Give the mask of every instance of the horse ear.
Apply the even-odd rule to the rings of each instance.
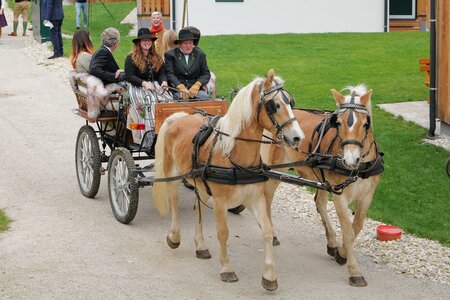
[[[273,69],[270,69],[267,74],[267,78],[264,84],[264,88],[265,90],[269,88],[269,86],[270,88],[274,79],[275,73]]]
[[[331,92],[336,102],[339,102],[337,103],[342,104],[344,102],[345,98],[344,96],[340,94],[337,90],[333,89],[331,89]]]
[[[372,93],[373,90],[371,88],[370,90],[360,97],[360,100],[361,104],[366,105],[366,107],[369,102],[370,102]]]

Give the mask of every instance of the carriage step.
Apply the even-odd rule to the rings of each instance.
[[[155,176],[149,176],[141,178],[140,177],[139,182],[148,182],[153,183],[154,177]]]
[[[153,182],[154,176],[146,176],[148,177],[143,177],[138,179],[138,183],[139,187],[149,186],[153,185]]]
[[[143,172],[149,172],[154,171],[154,163],[151,163],[151,164],[141,168],[139,166],[136,170],[138,173]]]

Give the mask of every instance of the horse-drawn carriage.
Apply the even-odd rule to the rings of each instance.
[[[189,113],[199,113],[205,115],[224,115],[227,110],[227,102],[223,99],[213,99],[202,101],[179,102],[167,99],[163,102],[155,104],[155,124],[154,133],[146,129],[143,123],[132,123],[127,125],[127,118],[130,105],[125,86],[111,94],[107,100],[107,104],[102,107],[97,117],[93,119],[88,112],[89,106],[87,92],[78,83],[72,85],[78,105],[73,111],[77,115],[85,119],[85,124],[79,130],[76,143],[75,160],[76,172],[81,193],[86,197],[91,198],[95,197],[99,189],[101,177],[107,173],[109,197],[112,210],[117,220],[122,223],[127,224],[133,220],[137,212],[139,197],[139,188],[152,185],[152,178],[151,173],[153,169],[154,145],[144,144],[145,136],[151,134],[157,134],[161,125],[168,116],[177,111],[183,111]],[[140,143],[133,142],[132,130],[138,130],[143,132],[143,137]]]
[[[86,113],[84,95],[74,89],[80,107],[74,111],[87,120],[78,133],[76,150],[76,169],[81,192],[88,197],[94,197],[98,190],[101,174],[108,171],[108,187],[111,205],[115,216],[122,223],[129,223],[136,214],[138,202],[138,187],[153,185],[153,200],[160,214],[173,213],[171,227],[167,237],[167,243],[172,250],[180,246],[181,236],[178,221],[178,188],[184,178],[195,187],[196,198],[194,211],[197,216],[195,230],[196,257],[204,259],[211,257],[203,236],[202,221],[202,203],[212,196],[218,237],[220,243],[221,279],[227,283],[239,280],[230,264],[227,248],[228,232],[226,210],[244,204],[254,215],[261,229],[265,244],[266,254],[262,285],[266,290],[275,290],[278,286],[274,265],[273,248],[275,242],[270,209],[272,198],[277,185],[268,179],[309,186],[318,189],[315,200],[325,228],[327,240],[327,253],[335,257],[338,264],[348,264],[350,286],[363,286],[368,285],[359,269],[353,249],[353,242],[363,225],[364,218],[383,169],[382,156],[373,136],[371,121],[371,92],[362,87],[350,88],[351,94],[344,96],[333,89],[333,95],[338,107],[336,111],[318,114],[293,109],[294,99],[283,89],[283,81],[270,70],[266,78],[257,78],[240,90],[229,107],[221,100],[180,103],[160,103],[155,106],[155,130],[159,134],[155,147],[155,162],[143,167],[134,161],[153,158],[153,149],[133,144],[126,124],[127,110],[126,97],[122,94],[111,98],[111,106],[119,109],[104,112],[94,121],[99,129],[95,131],[89,124],[89,117]],[[328,193],[332,193],[342,230],[343,243],[339,245],[326,208]],[[204,118],[187,114],[198,110],[214,115],[224,115],[223,118]],[[276,166],[280,168],[295,168],[299,176],[273,170]],[[352,220],[348,212],[348,203],[356,201],[355,216]],[[269,149],[263,154],[261,144],[266,144],[264,139],[269,139]],[[155,177],[145,175],[155,169]],[[271,136],[263,134],[264,130],[270,131]],[[102,168],[101,163],[107,163],[107,168]]]

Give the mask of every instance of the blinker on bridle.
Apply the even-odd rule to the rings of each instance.
[[[293,107],[293,102],[291,97],[291,99],[286,96],[282,84],[279,84],[275,81],[277,84],[263,91],[263,82],[260,83],[259,88],[261,96],[258,102],[257,113],[257,121],[259,121],[259,117],[261,110],[263,104],[266,111],[272,123],[277,129],[277,137],[282,139],[282,132],[283,128],[296,120],[295,118],[291,118],[287,120],[287,121],[280,125],[275,119],[274,115],[277,111],[277,107],[274,98],[278,93],[281,93],[282,98],[285,103]],[[266,100],[267,96],[275,91],[276,93],[273,98]]]
[[[351,95],[351,99],[349,103],[340,104],[337,110],[334,114],[336,117],[333,119],[336,121],[338,116],[345,112],[338,113],[339,111],[344,110],[351,110],[347,121],[348,127],[352,126],[354,122],[353,113],[357,110],[367,115],[368,117],[368,122],[363,126],[366,130],[365,135],[362,141],[352,139],[342,140],[341,145],[341,149],[346,145],[356,145],[362,148],[364,143],[367,138],[368,131],[370,127],[370,116],[366,106],[361,104],[354,103],[355,98],[356,94],[354,90]],[[337,128],[338,134],[339,136],[339,128]]]

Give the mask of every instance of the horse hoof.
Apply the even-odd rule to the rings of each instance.
[[[197,250],[196,253],[197,258],[202,259],[210,259],[211,257],[211,255],[208,249],[204,250]]]
[[[278,284],[276,278],[274,281],[270,281],[262,277],[262,285],[265,289],[269,291],[273,291],[277,289],[278,288]]]
[[[364,287],[368,285],[366,281],[363,276],[352,276],[350,277],[349,278],[349,283],[351,286],[358,287]]]
[[[221,278],[222,281],[227,282],[236,282],[238,281],[238,277],[236,276],[235,272],[225,272],[220,274]]]
[[[276,236],[274,236],[273,239],[273,246],[279,246],[280,244],[280,242]]]
[[[176,243],[172,242],[169,237],[168,235],[167,237],[167,243],[168,245],[171,249],[175,249],[179,247],[180,243],[181,242]]]
[[[338,264],[343,265],[347,263],[347,259],[341,256],[338,250],[336,248],[336,252],[334,256],[335,258],[335,260]]]
[[[330,256],[334,257],[336,256],[337,248],[338,247],[331,247],[327,246],[327,252],[329,256],[330,254]]]

